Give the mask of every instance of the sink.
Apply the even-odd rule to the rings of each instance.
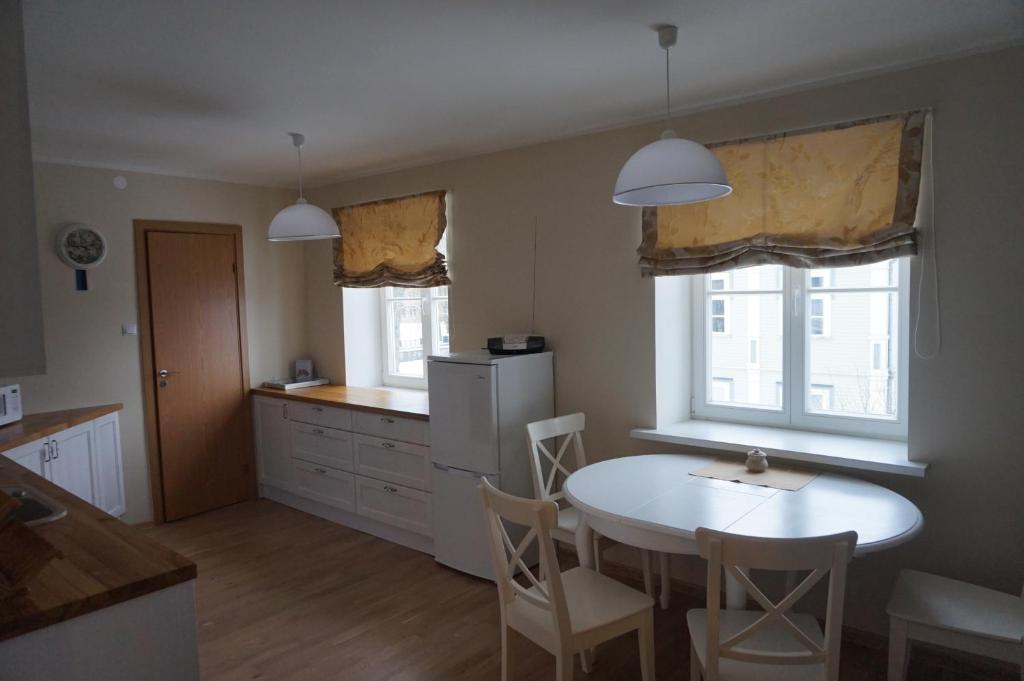
[[[9,517],[19,520],[27,526],[39,525],[55,521],[67,515],[67,509],[61,504],[31,487],[26,485],[14,485],[10,486],[0,486],[0,490],[20,502],[20,506],[11,513]]]

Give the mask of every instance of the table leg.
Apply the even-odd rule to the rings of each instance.
[[[581,567],[595,570],[595,560],[593,540],[594,532],[581,514],[575,534],[575,540],[578,559]],[[581,665],[584,672],[589,674],[592,669],[594,654],[594,649],[586,649],[579,652]]]
[[[726,605],[727,609],[731,609],[742,610],[746,608],[747,595],[744,586],[727,571],[725,572],[726,583]],[[749,575],[749,570],[746,568],[737,568],[745,575]]]

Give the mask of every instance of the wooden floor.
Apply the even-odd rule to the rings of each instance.
[[[429,556],[265,500],[241,504],[146,530],[153,537],[197,562],[199,569],[197,594],[201,669],[204,681],[263,679],[283,681],[342,679],[349,681],[403,680],[474,681],[500,678],[497,594],[493,584],[440,566]],[[677,594],[669,611],[656,610],[658,680],[688,680],[688,642],[684,611],[701,605]],[[587,677],[577,668],[577,679],[634,681],[640,677],[635,638],[632,634],[600,647],[594,671]],[[978,671],[933,655],[913,655],[909,681],[994,681],[992,670]],[[842,652],[842,681],[885,680],[885,653],[846,643]],[[516,640],[515,680],[554,679],[553,658],[524,639]],[[997,678],[1017,679],[1016,673]]]

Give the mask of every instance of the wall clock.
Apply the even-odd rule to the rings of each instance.
[[[102,234],[94,228],[81,223],[71,223],[59,232],[57,243],[57,252],[62,261],[76,271],[76,289],[81,290],[87,290],[86,270],[98,266],[105,259],[107,252],[107,243]]]

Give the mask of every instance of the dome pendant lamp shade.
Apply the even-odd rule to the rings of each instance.
[[[613,202],[620,205],[641,206],[677,205],[702,202],[726,196],[733,190],[717,157],[703,145],[693,141],[677,138],[674,131],[666,129],[660,139],[641,148],[628,159],[620,172],[614,189]],[[666,53],[666,125],[670,116],[669,77],[669,49],[676,43],[677,27],[665,25],[658,27],[659,43]]]
[[[299,166],[299,196],[296,203],[281,210],[273,219],[268,229],[268,240],[273,242],[280,241],[291,241],[339,238],[340,234],[334,220],[327,212],[307,202],[302,193],[301,149],[305,140],[304,136],[298,133],[289,133],[298,152]]]

